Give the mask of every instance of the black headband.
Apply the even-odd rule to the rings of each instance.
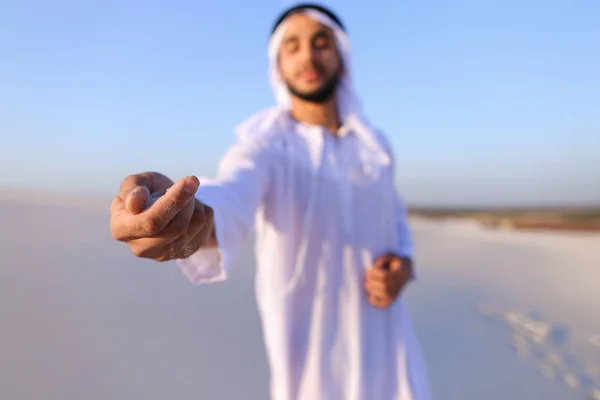
[[[330,18],[344,31],[346,31],[344,26],[339,18],[330,10],[322,6],[316,4],[310,3],[303,3],[292,7],[283,12],[277,20],[273,27],[271,31],[271,36],[277,28],[286,18],[292,14],[305,10],[315,10],[320,12],[326,15]]]

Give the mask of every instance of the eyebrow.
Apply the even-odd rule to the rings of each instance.
[[[328,39],[330,35],[326,29],[320,29],[312,35],[311,39],[323,37]],[[294,34],[291,34],[293,35],[288,36],[283,39],[283,43],[289,43],[293,42],[298,41],[298,35]]]
[[[328,38],[330,36],[327,30],[323,29],[318,30],[313,36],[313,38],[321,37],[325,37]]]
[[[298,36],[296,35],[291,35],[289,36],[284,38],[283,43],[285,44],[293,42],[298,41]]]

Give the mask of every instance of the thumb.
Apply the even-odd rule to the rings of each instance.
[[[136,186],[130,193],[125,200],[125,205],[127,210],[131,213],[135,215],[141,213],[145,208],[148,201],[150,197],[150,192],[146,186]]]
[[[389,264],[390,262],[393,258],[391,254],[387,254],[377,258],[373,266],[374,268],[384,270],[388,270],[389,268]]]
[[[151,219],[160,221],[159,226],[160,230],[182,210],[195,196],[200,184],[198,179],[194,176],[189,176],[178,181],[167,190],[165,194],[157,198],[150,198],[153,202],[151,206],[145,209],[144,213]]]
[[[402,259],[398,257],[395,257],[391,259],[389,263],[389,270],[392,271],[399,271],[403,269],[403,264]]]

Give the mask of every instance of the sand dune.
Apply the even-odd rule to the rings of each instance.
[[[253,293],[253,266],[250,246],[240,259],[229,282],[200,288],[189,284],[172,263],[160,264],[134,259],[125,246],[111,240],[108,231],[108,203],[82,202],[67,205],[15,197],[0,199],[0,249],[2,256],[0,279],[2,333],[0,337],[0,399],[20,400],[241,399],[266,399],[268,395],[268,372]],[[428,363],[435,398],[452,400],[539,399],[600,399],[600,235],[493,232],[465,222],[433,222],[414,220],[420,279],[406,294]]]

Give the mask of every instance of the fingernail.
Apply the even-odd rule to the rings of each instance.
[[[184,188],[184,192],[188,194],[191,194],[196,192],[198,187],[198,182],[197,178],[193,177],[186,177],[185,179]]]

